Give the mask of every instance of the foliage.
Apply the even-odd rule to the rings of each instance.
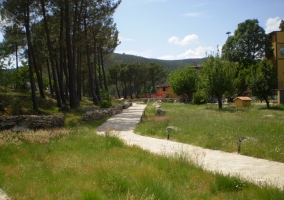
[[[219,109],[223,108],[222,107],[222,99],[224,94],[227,94],[229,96],[233,94],[234,92],[233,82],[234,70],[235,67],[233,63],[227,61],[222,59],[218,56],[216,57],[212,57],[212,56],[207,58],[205,62],[202,64],[202,68],[200,74],[201,84],[200,89],[204,88],[208,95],[212,97],[216,97],[218,101]]]
[[[239,179],[239,178],[228,175],[226,175],[216,174],[215,182],[212,182],[211,186],[211,190],[213,193],[222,192],[220,191],[227,192],[236,192],[242,190],[247,187],[248,187],[247,183]]]
[[[207,95],[205,91],[201,89],[197,90],[193,95],[193,103],[196,104],[203,104],[207,103]]]
[[[248,67],[246,67],[241,63],[238,64],[234,66],[236,66],[235,71],[234,78],[234,82],[233,82],[236,92],[237,96],[242,96],[245,91],[247,91],[248,87],[248,80],[250,75],[250,68]]]
[[[279,25],[279,27],[280,31],[284,31],[284,20],[282,19]]]
[[[270,52],[272,47],[271,41],[270,41],[263,28],[259,26],[259,23],[257,19],[249,19],[239,24],[237,30],[235,30],[234,35],[228,38],[225,44],[222,48],[222,56],[227,59],[231,61],[244,62],[247,60],[258,60],[263,58],[267,52]]]
[[[110,108],[112,105],[111,98],[108,92],[103,90],[101,90],[100,93],[100,108]]]
[[[14,78],[16,79],[16,83],[18,87],[19,91],[27,91],[31,88],[27,87],[27,83],[30,83],[29,66],[25,64],[27,64],[28,63],[23,63],[24,65],[16,70],[14,73],[15,73]]]
[[[31,108],[28,100],[28,102],[26,101],[22,101],[22,99],[18,97],[19,98],[15,98],[12,102],[11,100],[11,114],[16,115],[20,115],[27,114],[30,109],[31,111]]]
[[[174,92],[178,95],[184,96],[188,98],[192,98],[192,94],[196,91],[196,85],[197,75],[196,71],[193,67],[189,66],[186,67],[172,72],[168,75],[168,79],[167,82],[169,82]]]
[[[155,88],[156,84],[160,84],[163,79],[164,77],[165,79],[166,72],[163,67],[163,66],[153,62],[150,63],[146,65],[147,71],[147,75],[148,77],[152,87]]]
[[[14,74],[13,72],[9,70],[3,69],[0,68],[0,85],[4,87],[5,91],[6,90],[8,86],[13,86],[14,82]]]
[[[265,101],[267,105],[268,108],[269,106],[269,100],[268,98],[273,96],[273,91],[274,93],[275,88],[277,88],[277,77],[275,68],[271,62],[265,59],[260,61],[254,66],[252,66],[249,82],[249,86],[252,92],[252,95],[255,96],[261,100]]]
[[[202,58],[193,58],[177,60],[165,60],[146,58],[142,57],[133,55],[113,53],[113,54],[110,55],[110,60],[112,60],[108,63],[106,63],[109,67],[109,65],[113,65],[116,61],[117,62],[128,64],[138,62],[145,64],[145,65],[151,63],[156,63],[159,65],[163,66],[163,68],[167,71],[171,72],[189,65],[193,65],[195,63],[200,63],[204,61],[206,59]]]

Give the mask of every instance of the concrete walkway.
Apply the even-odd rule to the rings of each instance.
[[[146,106],[145,104],[136,104],[124,110],[123,113],[113,116],[97,129],[98,134],[105,134],[106,130],[122,139],[126,144],[138,146],[153,153],[168,156],[174,156],[179,155],[188,156],[188,159],[194,162],[205,170],[238,176],[242,179],[255,183],[259,185],[267,184],[278,188],[284,190],[284,163],[275,162],[241,155],[232,153],[227,153],[215,150],[204,149],[199,147],[194,146],[171,141],[170,140],[153,138],[139,135],[133,133],[135,126],[139,123],[144,110]],[[166,129],[165,131],[165,138],[166,136]]]

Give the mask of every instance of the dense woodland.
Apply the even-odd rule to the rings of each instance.
[[[6,0],[1,2],[1,28],[5,40],[0,44],[1,68],[1,86],[12,86],[19,91],[25,89],[25,83],[30,83],[34,111],[38,109],[36,97],[45,98],[48,87],[52,96],[56,99],[58,107],[67,106],[71,108],[77,108],[83,95],[90,97],[95,105],[99,105],[103,97],[109,95],[120,97],[139,97],[139,93],[154,92],[156,84],[166,81],[166,74],[171,71],[194,62],[198,63],[201,59],[191,59],[176,61],[166,61],[122,54],[113,54],[115,48],[119,45],[118,32],[112,16],[121,2],[120,0],[74,0],[70,1],[66,0],[20,0],[10,1]],[[114,71],[119,65],[121,74],[119,80],[115,78]],[[4,70],[11,68],[16,70],[12,74]]]
[[[183,96],[196,98],[201,102],[209,96],[217,98],[221,109],[223,96],[231,97],[235,95],[240,95],[249,88],[255,88],[251,92],[260,99],[266,101],[268,106],[268,97],[272,95],[277,83],[275,71],[268,61],[259,62],[265,57],[269,59],[272,55],[271,43],[263,28],[259,26],[257,19],[248,20],[239,24],[234,34],[227,39],[226,43],[222,48],[222,52],[213,59],[211,55],[204,59],[188,59],[176,61],[166,61],[114,53],[115,48],[120,44],[118,37],[119,32],[114,22],[113,15],[122,0],[12,0],[4,0],[0,2],[1,16],[1,30],[5,38],[0,45],[0,85],[4,87],[13,86],[15,90],[21,91],[29,83],[33,105],[33,110],[38,111],[37,98],[45,98],[47,90],[55,99],[59,108],[65,107],[78,108],[83,95],[91,98],[94,105],[100,105],[102,101],[111,96],[129,98],[133,98],[149,92],[155,92],[155,84],[170,82],[175,92]],[[199,75],[194,73],[185,66],[194,65],[200,65],[202,69]],[[10,69],[11,67],[15,69],[12,74]],[[284,26],[282,20],[280,27]],[[258,87],[261,83],[262,87]]]
[[[98,105],[100,101],[99,97],[100,91],[107,91],[106,74],[104,64],[105,57],[113,51],[119,43],[118,38],[118,31],[112,17],[121,0],[99,0],[95,1],[91,0],[14,0],[15,1],[5,0],[1,2],[2,30],[4,34],[4,40],[1,44],[1,59],[2,63],[1,68],[7,67],[7,61],[12,54],[15,58],[16,66],[16,72],[20,66],[19,60],[25,60],[27,63],[21,65],[27,66],[32,93],[33,109],[38,110],[36,98],[36,87],[38,88],[40,97],[45,99],[44,83],[44,79],[48,77],[51,93],[54,94],[57,101],[57,105],[60,109],[63,105],[69,105],[71,109],[79,106],[83,88],[87,86],[89,95],[92,99],[94,104]]]

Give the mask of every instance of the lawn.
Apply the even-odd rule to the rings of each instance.
[[[8,194],[11,199],[38,199],[49,200],[58,199],[107,200],[111,199],[126,200],[151,200],[158,199],[163,200],[214,199],[284,199],[284,192],[267,186],[259,187],[253,184],[243,181],[236,177],[225,176],[208,172],[189,162],[181,154],[171,158],[154,155],[137,147],[126,146],[123,142],[114,137],[96,135],[96,128],[108,118],[106,118],[93,122],[79,123],[82,112],[74,110],[65,114],[67,118],[65,128],[49,130],[39,130],[35,132],[19,133],[14,133],[7,131],[0,132],[0,188]],[[152,119],[158,127],[153,127],[155,130],[163,129],[170,124],[181,128],[176,132],[171,132],[171,139],[177,140],[183,135],[181,126],[183,118],[181,114],[172,115],[180,118],[180,125],[171,119],[172,110],[178,110],[183,113],[196,109],[204,110],[208,112],[222,113],[229,116],[232,111],[218,111],[210,108],[187,105],[163,104],[162,108],[168,111],[165,117],[155,117],[153,108],[147,106],[147,113],[138,129],[152,127]],[[159,135],[165,137],[165,130]],[[153,131],[149,133],[157,138]]]
[[[150,103],[146,109],[146,115],[143,119],[143,121],[135,130],[136,133],[153,137],[162,138],[167,138],[166,127],[173,126],[179,129],[170,131],[170,139],[176,141],[195,145],[210,149],[226,151],[227,152],[238,152],[238,140],[242,138],[240,154],[276,161],[284,162],[284,114],[282,106],[275,106],[268,110],[265,106],[254,105],[248,108],[235,108],[232,106],[225,105],[223,109],[219,110],[216,104],[198,105],[171,103],[163,103],[160,108],[166,111],[166,115],[160,116],[155,115],[156,108]]]

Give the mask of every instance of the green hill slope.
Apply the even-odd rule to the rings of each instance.
[[[199,63],[200,63],[205,60],[204,59],[204,58],[199,59],[199,58],[186,59],[180,60],[169,60],[151,59],[138,56],[131,55],[125,54],[120,54],[114,53],[110,55],[108,59],[107,58],[106,66],[109,66],[113,64],[114,63],[126,63],[141,62],[146,64],[152,62],[154,62],[163,66],[165,70],[170,71],[168,72],[173,71],[179,68],[182,68],[188,65],[192,65],[194,62]]]

